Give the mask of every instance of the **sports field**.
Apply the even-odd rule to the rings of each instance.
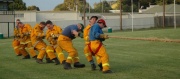
[[[79,52],[79,55],[81,63],[85,63],[87,67],[79,69],[64,70],[62,65],[54,65],[54,63],[48,64],[40,64],[36,63],[34,59],[29,59],[25,60],[21,59],[23,57],[19,57],[15,56],[13,49],[11,44],[13,39],[0,39],[0,79],[180,79],[180,43],[170,42],[149,41],[139,40],[131,40],[125,39],[111,38],[105,41],[104,44],[107,49],[107,51],[109,55],[111,68],[115,73],[111,74],[104,74],[99,71],[100,70],[92,71],[91,70],[90,65],[87,61],[84,55],[83,50],[84,43],[83,39],[79,38],[78,38],[73,41],[75,46]],[[108,33],[109,36],[118,36],[138,38],[149,38],[172,39],[180,39],[180,28],[176,29],[168,29],[150,30],[146,30],[130,32],[125,31],[123,32],[118,32]]]

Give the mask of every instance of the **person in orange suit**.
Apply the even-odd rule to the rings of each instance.
[[[46,25],[48,29],[46,32],[46,38],[50,45],[49,44],[46,48],[46,51],[51,60],[54,60],[55,61],[55,65],[57,65],[61,63],[62,65],[65,61],[65,58],[61,48],[57,45],[57,40],[59,36],[62,32],[62,28],[61,30],[60,26],[57,26],[53,24],[49,19],[46,23]],[[55,51],[57,53],[57,57],[56,58]]]
[[[12,43],[12,45],[14,49],[15,53],[17,56],[21,56],[22,55],[19,48],[20,43],[19,38],[18,34],[19,36],[19,27],[17,26],[14,28],[14,39]],[[20,19],[17,19],[16,21],[16,25],[17,24],[20,22]]]
[[[92,55],[88,47],[89,42],[90,44],[89,37],[89,33],[91,26],[93,26],[96,22],[98,19],[98,17],[97,16],[93,16],[91,17],[89,22],[90,22],[85,28],[83,34],[83,35],[85,42],[84,53],[87,59],[90,63],[91,64],[91,68],[92,70],[96,70],[96,66],[93,59]]]
[[[32,47],[32,43],[30,39],[30,34],[32,29],[30,25],[28,24],[24,24],[21,22],[19,22],[18,25],[20,28],[19,29],[20,43],[20,47],[25,53],[25,51],[28,52],[24,49],[27,48],[29,52],[33,59],[34,57],[36,59],[37,56],[33,46]],[[28,55],[26,56],[24,57],[26,58],[30,58],[30,56]]]
[[[108,39],[108,35],[104,34],[102,30],[103,28],[107,27],[106,24],[106,23],[103,19],[99,19],[101,20],[98,20],[98,22],[92,26],[89,33],[89,37],[90,43],[88,45],[90,51],[93,56],[97,56],[98,57],[97,61],[99,68],[100,66],[100,71],[101,69],[103,73],[113,73],[110,69],[109,61],[109,57],[106,51],[105,47],[104,47],[102,42],[106,40],[104,39]]]
[[[82,68],[85,67],[85,64],[81,64],[79,61],[78,53],[74,46],[73,45],[72,40],[76,38],[77,37],[83,37],[81,32],[83,32],[83,28],[84,28],[83,24],[79,23],[78,24],[70,25],[66,27],[65,28],[62,33],[58,38],[58,45],[64,50],[68,53],[68,56],[65,63],[64,64],[64,69],[72,69],[71,64],[74,63],[74,67],[78,68]]]
[[[46,53],[46,49],[45,51],[47,45],[46,44],[43,40],[45,37],[46,36],[43,31],[46,25],[45,22],[40,22],[40,23],[35,25],[31,33],[31,39],[33,47],[39,52],[36,60],[37,63],[43,64],[43,59],[46,54],[46,61],[47,63],[51,63],[52,62],[49,58]]]

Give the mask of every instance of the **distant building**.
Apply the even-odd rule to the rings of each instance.
[[[163,6],[161,5],[150,5],[150,7],[148,7],[145,9],[139,9],[139,13],[162,13],[163,11]],[[174,13],[174,8],[174,4],[168,4],[170,5],[165,5],[165,12],[168,13]],[[180,5],[175,4],[177,5],[175,5],[176,7],[176,13],[180,13]]]

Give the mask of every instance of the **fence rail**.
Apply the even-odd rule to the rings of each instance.
[[[133,27],[133,29],[152,28],[150,27],[162,26],[162,17],[150,17],[146,18],[134,18]],[[83,23],[83,20],[65,20],[61,21],[53,21],[54,24],[59,26],[63,29],[67,26],[73,24],[79,23]],[[119,30],[120,28],[120,19],[107,19],[106,22],[107,26],[112,28],[112,30]],[[122,23],[123,26],[122,29],[132,29],[132,22],[131,18],[123,18],[122,21],[123,25]],[[6,23],[0,23],[0,33],[3,33],[6,38],[8,35],[8,24]],[[165,22],[166,26],[173,26],[174,20],[173,21],[173,16],[169,16],[171,17],[167,16]],[[13,25],[13,23],[9,23],[9,36],[13,36],[14,23]],[[25,24],[27,23],[30,24],[33,28],[35,24],[40,22],[23,22]],[[177,21],[177,26],[180,26],[180,16],[178,16],[176,17]],[[89,22],[87,19],[86,24],[90,23]],[[45,32],[47,29],[48,28],[45,28]],[[104,30],[108,30],[106,29],[108,28],[104,29]]]

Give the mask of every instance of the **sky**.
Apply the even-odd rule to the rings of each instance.
[[[64,0],[24,0],[22,1],[26,3],[26,6],[30,6],[34,5],[40,8],[40,11],[52,11],[56,5],[57,5],[64,2]],[[100,2],[100,0],[91,0],[86,0],[89,4],[89,1],[90,1],[90,5],[92,6],[95,2]]]

